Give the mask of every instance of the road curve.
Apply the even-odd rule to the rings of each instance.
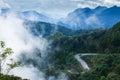
[[[83,54],[85,53],[80,53],[76,55],[75,54],[75,59],[77,59],[81,64],[84,70],[89,70],[90,69],[87,63],[82,59],[80,58],[83,56],[92,55],[96,55],[98,54],[87,53]]]

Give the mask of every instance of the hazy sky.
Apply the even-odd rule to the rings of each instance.
[[[31,10],[35,10],[41,13],[49,14],[51,16],[55,18],[64,17],[66,14],[67,16],[67,13],[71,12],[75,9],[78,8],[89,7],[93,7],[91,8],[98,6],[98,5],[102,5],[110,7],[111,6],[116,5],[120,6],[120,0],[4,0],[4,2],[1,0],[0,1],[1,4],[0,5],[5,6],[11,7],[12,9],[16,11],[16,10],[18,11]]]

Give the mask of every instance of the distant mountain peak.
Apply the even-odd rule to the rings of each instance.
[[[94,9],[98,10],[101,9],[106,9],[108,7],[102,6],[98,6]]]
[[[27,20],[35,21],[48,22],[52,22],[52,19],[49,17],[36,11],[32,10],[30,11],[25,11],[20,14],[20,17]]]
[[[87,7],[85,8],[79,8],[74,11],[75,12],[84,11],[82,12],[87,12],[91,10],[91,9]]]
[[[23,14],[32,15],[40,15],[46,17],[48,17],[34,10],[30,10],[32,11],[26,11],[22,12]]]
[[[112,7],[116,8],[119,6],[115,5]]]

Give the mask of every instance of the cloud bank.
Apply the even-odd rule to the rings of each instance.
[[[120,0],[85,0],[87,1],[81,0],[71,0],[74,2],[78,3],[77,6],[81,8],[87,7],[94,8],[98,6],[103,6],[110,7],[116,5],[116,6],[120,6]]]

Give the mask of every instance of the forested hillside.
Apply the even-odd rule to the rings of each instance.
[[[50,29],[53,29],[51,24],[47,23],[49,24],[43,23],[42,22],[40,23],[34,24],[35,28],[33,29],[33,33],[35,33],[35,31],[34,29],[38,30],[39,33],[37,34],[41,34],[42,28],[40,27],[42,23],[43,24],[44,30],[49,32],[44,36],[48,39],[48,40],[52,42],[51,45],[52,50],[48,56],[47,60],[53,65],[55,66],[53,67],[51,67],[45,70],[46,77],[47,76],[54,76],[54,75],[58,76],[60,70],[66,73],[69,79],[70,80],[110,80],[119,80],[120,78],[119,69],[120,71],[119,65],[120,57],[119,59],[120,47],[120,43],[119,45],[120,38],[119,33],[120,35],[120,23],[115,24],[112,28],[107,30],[101,29],[92,30],[77,34],[71,34],[63,33],[67,31],[66,30],[69,32],[71,30],[67,29],[63,28],[63,27],[54,33],[52,33],[49,35],[47,35],[51,33],[48,31],[53,31]],[[91,69],[88,71],[84,71],[81,65],[74,57],[75,54],[79,54],[77,53],[98,53],[101,55],[93,56],[86,56],[82,57],[89,65]],[[22,80],[21,78],[12,76],[4,75],[0,75],[4,77],[0,79],[1,80]],[[34,62],[34,60],[31,61]],[[48,27],[49,26],[51,27]],[[83,72],[85,73],[82,73]]]
[[[120,0],[0,0],[0,80],[120,80]]]
[[[116,24],[112,27],[112,28],[107,31],[105,35],[101,38],[100,43],[101,49],[103,49],[105,53],[106,52],[116,53],[114,52],[119,53],[120,51],[120,22]]]
[[[82,35],[73,36],[69,36],[59,35],[57,35],[61,33],[54,34],[54,35],[50,37],[55,37],[53,43],[53,45],[56,47],[57,46],[61,48],[62,49],[67,49],[68,51],[77,52],[89,52],[98,53],[96,52],[105,53],[109,53],[107,52],[111,53],[114,52],[112,53],[120,52],[119,50],[120,48],[120,34],[119,36],[120,32],[120,23],[115,24],[111,29],[106,30],[102,29],[98,29]]]
[[[105,30],[101,29],[97,30],[94,30],[94,31],[87,34],[80,35],[74,36],[66,36],[60,33],[57,33],[52,36],[47,39],[49,39],[53,40],[52,47],[54,49],[52,55],[49,55],[50,60],[54,65],[56,67],[51,70],[55,69],[56,71],[58,70],[62,70],[66,72],[69,77],[69,80],[120,80],[120,75],[119,70],[120,72],[120,65],[119,67],[120,61],[120,54],[119,56],[120,51],[119,47],[120,47],[119,43],[120,41],[119,32],[120,27],[120,23],[116,23],[111,29]],[[84,71],[80,63],[78,63],[74,57],[75,54],[79,54],[77,53],[95,53],[99,55],[93,56],[84,56],[82,57],[89,65],[91,69],[88,71]],[[85,73],[82,73],[83,72]]]

